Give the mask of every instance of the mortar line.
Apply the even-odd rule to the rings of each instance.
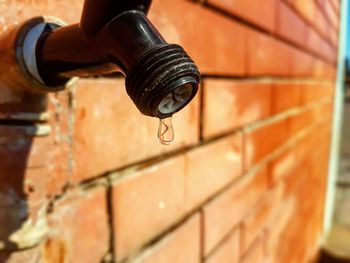
[[[114,233],[115,233],[114,217],[113,210],[113,190],[112,185],[109,181],[106,190],[107,209],[108,217],[108,223],[110,232],[109,235],[109,252],[111,256],[112,260],[112,262],[116,262],[115,247],[115,243],[116,241]]]
[[[313,29],[318,35],[320,37],[328,43],[334,51],[337,51],[337,47],[333,46],[333,45],[329,39],[322,35],[318,28],[311,23],[301,14],[300,13],[296,8],[289,3],[286,2],[285,4],[289,6],[289,8],[293,10],[296,15],[301,18],[303,22],[307,24],[309,27],[313,28]],[[338,38],[339,36],[339,32],[337,32],[338,34]]]
[[[340,16],[339,12],[337,12],[336,8],[331,0],[330,2],[329,2],[335,15],[339,18]],[[340,29],[340,26],[339,27]]]
[[[220,240],[209,252],[204,258],[203,256],[203,262],[208,259],[212,256],[219,250],[221,246],[225,244],[225,242],[229,240],[231,238],[235,231],[239,231],[240,233],[239,232],[239,236],[241,236],[241,231],[240,231],[239,230],[240,224],[241,223],[238,223],[236,224],[228,230],[228,231],[224,236],[224,237],[220,239]]]
[[[316,108],[319,106],[328,104],[332,102],[332,98],[325,98],[316,102],[310,103],[302,107],[295,107],[283,112],[277,114],[269,118],[258,121],[251,124],[249,124],[243,127],[243,131],[246,133],[274,123],[288,118],[289,117],[298,114],[306,112],[311,109]]]
[[[204,212],[202,206],[200,209],[199,207],[200,225],[200,258],[200,262],[204,263],[205,261],[205,226],[205,217]]]
[[[292,78],[280,76],[272,76],[262,75],[250,76],[228,75],[222,74],[218,75],[218,74],[214,75],[208,74],[202,74],[202,79],[206,79],[229,80],[235,80],[245,82],[258,82],[276,84],[281,84],[279,83],[286,84],[322,84],[335,84],[335,80],[325,79],[317,79],[309,77],[298,77]]]
[[[208,138],[204,141],[197,144],[192,144],[179,149],[176,149],[170,152],[145,159],[126,165],[110,171],[107,171],[101,175],[82,181],[80,184],[81,187],[84,187],[95,184],[95,183],[105,179],[107,177],[111,177],[113,182],[118,181],[124,178],[123,172],[130,170],[139,170],[148,167],[152,165],[186,153],[193,150],[216,142],[228,137],[233,136],[241,132],[246,133],[273,123],[287,118],[298,113],[302,113],[314,107],[325,105],[332,101],[328,97],[326,99],[305,105],[302,107],[296,107],[269,117],[269,118],[260,120],[256,122],[222,133],[219,135]]]
[[[161,233],[156,236],[150,240],[139,247],[136,251],[132,252],[132,254],[118,262],[122,263],[135,262],[132,260],[136,259],[145,253],[147,250],[163,241],[163,239],[172,234],[180,227],[188,221],[196,214],[200,215],[200,210],[198,209],[194,209],[185,214],[178,218],[174,223]]]
[[[281,76],[265,75],[253,75],[249,76],[245,75],[223,74],[214,74],[216,75],[204,73],[201,76],[202,81],[209,78],[212,79],[233,80],[259,82],[263,82],[275,84],[284,83],[289,84],[287,83],[310,84],[335,84],[335,80],[329,79],[316,79],[313,77],[293,77],[293,78]],[[112,83],[116,80],[123,80],[125,77],[119,77],[104,78],[100,80],[107,81]],[[79,81],[87,82],[92,81],[94,82],[99,81],[92,78],[86,78]]]
[[[322,6],[320,2],[316,1],[315,2],[315,3],[318,9],[323,15],[323,16],[327,21],[328,25],[330,25],[332,30],[333,30],[338,33],[336,27],[333,23],[332,19],[331,18]]]
[[[334,46],[333,45],[329,38],[327,38],[324,36],[322,34],[318,29],[317,27],[312,24],[302,15],[301,15],[299,11],[294,8],[290,3],[286,2],[283,3],[296,15],[307,25],[313,29],[319,36],[320,37],[327,42],[327,44],[331,47],[333,51],[337,51],[336,47]],[[315,1],[315,5],[318,10],[327,21],[328,19],[328,24],[335,32],[336,30],[332,24],[325,15],[324,11],[321,9],[320,8],[317,1]]]
[[[205,92],[205,83],[202,78],[202,82],[200,87],[199,102],[200,103],[199,110],[199,142],[201,142],[201,144],[204,140],[204,116]]]
[[[329,118],[325,117],[318,120],[311,125],[301,131],[296,135],[285,143],[279,148],[274,151],[269,155],[262,160],[252,166],[245,172],[244,172],[238,177],[234,179],[206,199],[195,206],[185,214],[179,217],[177,221],[176,219],[173,224],[153,238],[142,245],[139,248],[132,256],[124,259],[118,262],[125,263],[131,260],[143,254],[149,248],[161,241],[163,238],[172,233],[185,222],[193,216],[194,214],[202,212],[202,208],[217,198],[238,182],[242,180],[247,176],[251,175],[260,169],[268,163],[272,159],[276,157],[276,155],[280,154],[289,147],[290,147],[299,141],[306,136],[306,134],[310,133],[315,126],[321,122],[325,122]],[[110,180],[110,188],[114,182],[113,180]]]
[[[212,195],[208,198],[198,204],[177,220],[174,221],[174,223],[161,233],[150,240],[143,245],[141,245],[137,251],[130,257],[119,262],[123,263],[132,262],[131,260],[136,258],[140,256],[150,248],[155,245],[162,241],[163,238],[172,233],[179,227],[196,213],[201,213],[204,206],[208,204],[217,198],[228,190],[234,185],[246,177],[251,175],[266,165],[268,161],[270,161],[272,155],[276,155],[276,152],[280,152],[279,148],[272,153],[256,164],[250,167],[248,171],[242,173],[239,177],[234,179],[230,182],[217,191]],[[310,132],[311,128],[312,130],[318,122],[316,122],[306,128],[298,134],[287,142],[280,147],[283,148],[287,148],[291,141],[296,140],[300,140],[299,136],[300,137],[304,137],[306,133]],[[323,120],[327,118],[322,118],[321,120]],[[299,134],[304,135],[300,136]]]

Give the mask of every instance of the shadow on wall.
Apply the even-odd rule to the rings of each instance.
[[[337,257],[331,254],[326,251],[322,250],[320,256],[319,263],[350,263],[350,261],[349,259],[345,259]]]
[[[36,245],[45,237],[47,230],[45,215],[46,211],[45,196],[46,182],[49,169],[50,169],[47,157],[48,155],[45,150],[50,142],[50,128],[45,122],[47,118],[46,110],[48,105],[46,95],[37,95],[12,91],[0,82],[0,203],[0,262],[5,262],[9,258],[12,251],[20,250],[32,247]]]

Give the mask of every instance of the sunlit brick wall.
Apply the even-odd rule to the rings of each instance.
[[[141,115],[126,94],[122,77],[81,79],[70,91],[44,96],[11,91],[0,81],[0,262],[58,262],[94,263],[98,262],[187,263],[202,262],[211,263],[308,262],[316,256],[321,237],[330,140],[339,24],[339,0],[203,0],[194,2],[183,0],[155,0],[151,9],[150,18],[169,42],[182,44],[197,63],[202,73],[201,89],[196,99],[184,110],[174,116],[175,142],[170,146],[161,146],[156,138],[158,121]],[[83,0],[2,0],[0,4],[0,39],[14,23],[39,15],[53,15],[71,23],[79,22]]]

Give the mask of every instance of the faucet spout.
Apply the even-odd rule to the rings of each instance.
[[[119,71],[126,76],[126,89],[128,94],[141,113],[152,117],[167,118],[183,108],[193,99],[197,92],[200,79],[198,68],[181,46],[174,44],[168,44],[146,16],[151,4],[151,0],[142,0],[122,1],[104,0],[100,1],[86,0],[82,17],[81,23],[63,27],[54,23],[46,23],[44,27],[40,24],[42,31],[36,42],[35,53],[35,70],[32,69],[28,72],[35,72],[36,79],[48,88],[62,85],[73,77],[86,77],[111,73]],[[24,60],[27,67],[33,67],[33,63],[28,63]]]

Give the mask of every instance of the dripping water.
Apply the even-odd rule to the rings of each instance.
[[[160,119],[158,131],[158,138],[161,144],[166,145],[170,145],[170,144],[174,139],[174,131],[172,123],[172,117],[167,117],[169,118]]]

